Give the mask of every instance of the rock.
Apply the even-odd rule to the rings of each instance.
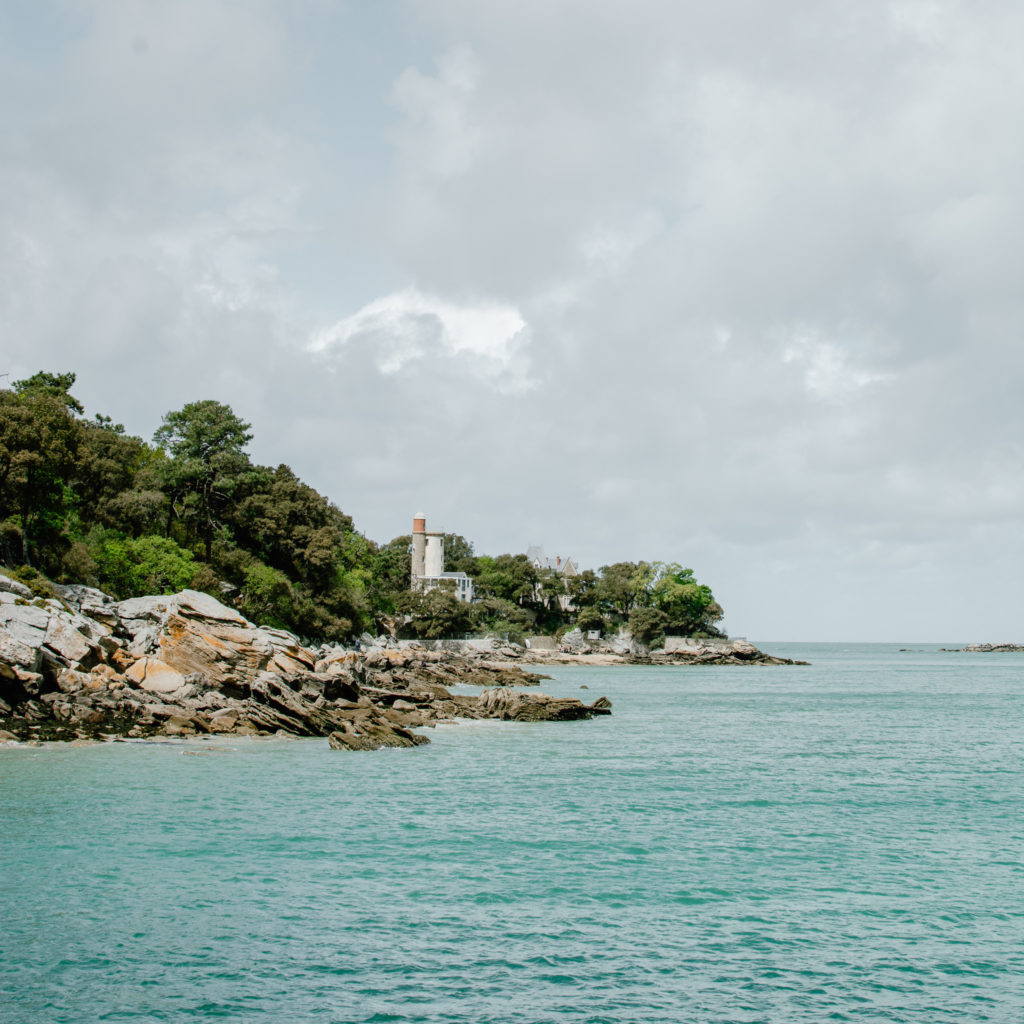
[[[5,575],[0,574],[0,592],[9,593],[13,595],[27,600],[31,600],[33,596],[30,588],[24,584]]]
[[[37,673],[42,664],[41,641],[37,644],[27,643],[11,635],[0,631],[0,676],[7,676],[11,678],[18,678],[24,672]],[[44,637],[45,633],[39,632],[39,638]]]
[[[286,674],[302,671],[312,671],[318,662],[313,652],[303,646],[296,636],[283,630],[260,627],[258,632],[273,649],[273,653],[267,668]]]
[[[101,650],[97,644],[88,638],[84,619],[71,616],[61,611],[50,616],[43,642],[66,663],[79,665],[85,668],[89,668],[98,661],[101,655]],[[80,621],[82,628],[77,628]]]
[[[97,680],[89,674],[70,669],[66,669],[57,674],[56,683],[59,691],[69,695],[98,684]]]
[[[274,647],[254,628],[223,619],[202,619],[187,617],[175,612],[169,615],[160,634],[157,647],[160,659],[181,673],[200,672],[216,687],[249,682],[267,667],[274,655]]]
[[[154,658],[141,658],[128,668],[124,674],[127,679],[142,689],[159,694],[170,694],[181,690],[185,685],[185,679],[183,675],[161,660]]]
[[[486,717],[512,721],[562,721],[591,718],[596,708],[587,706],[575,698],[556,698],[541,694],[526,694],[504,686],[484,691],[478,699],[478,709]]]
[[[239,714],[237,709],[233,708],[224,708],[211,713],[208,717],[208,727],[211,732],[225,733],[234,731],[239,720]]]
[[[45,640],[46,632],[50,617],[50,611],[33,605],[13,605],[5,604],[0,606],[0,631],[17,641],[33,648],[39,648]]]
[[[540,678],[511,663],[523,655],[520,649],[487,643],[486,649],[463,644],[435,649],[416,643],[373,644],[365,651],[348,651],[333,644],[311,651],[293,633],[258,627],[212,597],[195,591],[116,602],[89,588],[63,588],[60,602],[26,604],[22,597],[0,589],[10,599],[0,602],[0,724],[41,739],[73,740],[111,733],[138,737],[156,734],[189,735],[198,732],[267,735],[333,735],[332,746],[344,750],[418,746],[429,742],[409,729],[456,717],[502,717],[519,721],[563,720],[607,713],[597,702],[590,709],[576,700],[560,700],[542,695],[499,700],[451,695],[449,684],[468,682],[513,694],[505,684],[530,685]],[[96,607],[106,618],[102,621],[76,610]]]
[[[331,749],[340,750],[374,750],[386,747],[407,748],[430,743],[427,737],[416,734],[401,726],[388,723],[377,717],[364,716],[360,718],[343,722],[340,728],[329,735],[328,739]]]
[[[18,742],[18,737],[13,733],[6,730],[0,729],[0,742],[10,743],[11,742]]]

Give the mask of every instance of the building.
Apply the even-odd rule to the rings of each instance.
[[[550,558],[545,556],[542,545],[529,545],[527,552],[527,557],[531,565],[538,571],[550,571],[564,578],[572,577],[580,575],[580,571],[571,557],[564,558],[557,556]],[[558,604],[563,611],[568,611],[574,608],[572,598],[567,594],[563,594],[558,597]],[[541,585],[538,583],[535,589],[535,599],[540,600],[542,591]]]
[[[425,516],[421,513],[414,515],[411,551],[411,589],[424,591],[439,587],[451,587],[456,598],[461,601],[470,602],[475,598],[472,579],[464,572],[444,572],[444,534],[440,532],[426,532]]]
[[[551,558],[545,556],[542,545],[531,545],[527,551],[527,558],[536,570],[551,570],[564,577],[576,576],[580,574],[577,566],[571,557],[563,559],[559,555]]]

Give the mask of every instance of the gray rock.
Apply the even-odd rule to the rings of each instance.
[[[80,616],[73,618],[62,610],[58,613],[51,615],[46,630],[44,644],[68,664],[80,664],[88,668],[99,659],[99,646],[85,635],[76,626],[75,618],[86,628],[85,621]]]
[[[42,658],[41,645],[37,643],[26,643],[9,634],[0,631],[0,676],[9,676],[20,677],[21,673],[17,669],[33,673],[39,673],[42,665]],[[4,672],[5,665],[9,668],[9,672]]]
[[[25,599],[31,599],[33,595],[31,589],[24,584],[5,575],[0,574],[0,592],[6,592]]]
[[[50,614],[48,610],[32,605],[6,605],[0,605],[0,633],[5,633],[20,642],[39,647],[44,641]]]

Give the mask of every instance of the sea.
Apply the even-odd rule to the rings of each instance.
[[[950,654],[933,645],[761,644],[772,653],[809,660],[810,666],[556,667],[541,688],[554,695],[612,699],[613,716],[572,723],[464,723],[434,728],[428,747],[361,753],[331,751],[325,739],[216,739],[82,746],[0,746],[0,1020],[7,1024],[103,1022],[414,1022],[428,1024],[649,1024],[653,1022],[921,1022],[1024,1022],[1024,654]]]

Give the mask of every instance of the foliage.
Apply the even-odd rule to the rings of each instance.
[[[171,515],[186,523],[191,533],[202,538],[207,563],[211,560],[213,535],[220,523],[219,515],[252,468],[243,449],[252,438],[248,424],[240,420],[227,405],[211,400],[188,403],[180,410],[165,415],[163,424],[154,434],[154,443],[167,452],[171,458],[164,466],[164,488],[170,499],[167,532],[169,536]]]
[[[606,627],[604,619],[600,612],[592,606],[582,608],[576,620],[576,626],[585,633],[594,630],[604,632]]]
[[[504,554],[493,558],[484,556],[478,559],[478,574],[474,581],[478,594],[483,597],[490,596],[521,604],[533,603],[538,579],[537,572],[525,554]]]
[[[646,607],[634,609],[630,614],[628,621],[628,629],[633,638],[644,644],[651,646],[664,639],[666,627],[668,623],[668,617],[662,610],[655,608]]]
[[[711,588],[697,582],[691,569],[683,567],[677,563],[658,563],[657,576],[651,589],[652,603],[666,615],[666,630],[681,635],[695,635],[699,634],[720,635],[715,624],[723,617],[723,611],[714,599]]]
[[[44,567],[55,569],[66,541],[63,535],[64,514],[70,497],[67,484],[76,461],[82,429],[73,415],[70,395],[52,393],[52,387],[28,386],[36,378],[30,378],[28,382],[18,382],[15,390],[0,390],[0,519],[6,523],[0,535],[4,545],[2,555],[5,562],[21,562],[31,566],[38,552]]]
[[[101,586],[122,597],[194,587],[234,602],[248,617],[315,639],[344,640],[380,622],[404,616],[411,634],[430,638],[472,632],[520,638],[536,631],[557,634],[572,626],[606,631],[628,623],[637,637],[656,639],[660,632],[717,635],[722,611],[709,589],[678,563],[619,562],[567,577],[553,570],[537,570],[524,554],[476,555],[472,542],[458,534],[445,534],[445,571],[464,571],[473,579],[478,600],[462,605],[450,590],[410,591],[410,535],[377,546],[357,531],[350,517],[284,465],[273,468],[252,464],[246,452],[251,430],[227,405],[207,399],[166,414],[150,445],[100,413],[86,420],[81,403],[71,394],[76,375],[41,371],[0,391],[0,561],[25,575],[42,572],[55,578]]]
[[[145,595],[174,593],[188,587],[198,568],[192,554],[168,538],[152,535],[136,538],[129,538],[115,532],[109,532],[98,536],[92,548],[92,554],[96,564],[99,585],[121,599]]]
[[[397,610],[411,617],[409,628],[414,635],[421,638],[432,639],[461,635],[470,629],[470,605],[458,600],[451,591],[443,587],[435,587],[426,591],[407,591],[400,595],[397,603]]]
[[[239,610],[248,618],[257,623],[279,628],[288,628],[292,621],[294,606],[292,586],[287,576],[273,568],[254,560],[244,572],[244,584],[238,604]]]

